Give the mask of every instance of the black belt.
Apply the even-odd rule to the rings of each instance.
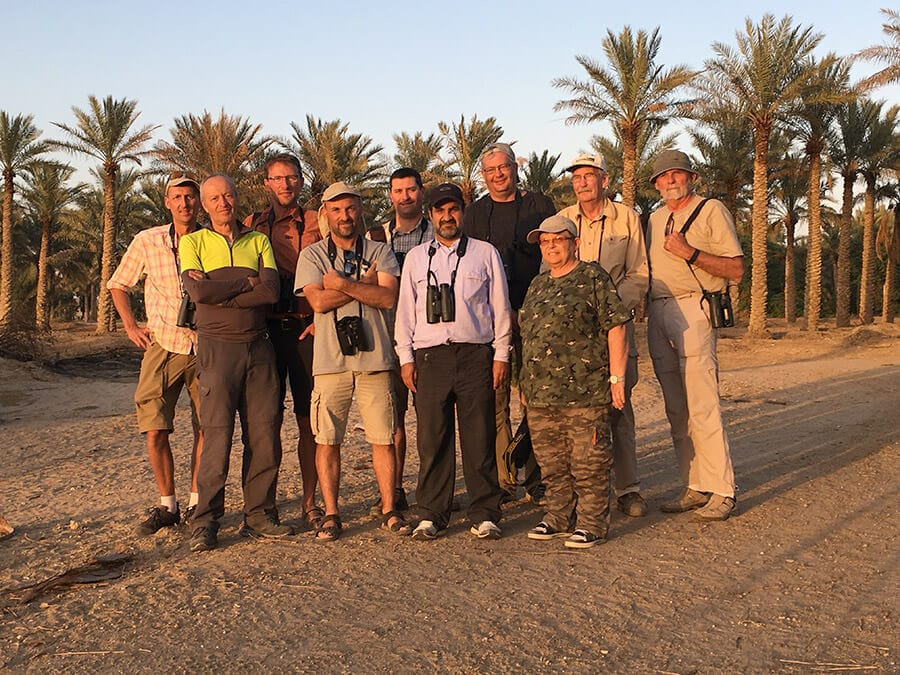
[[[299,329],[300,330],[304,330],[313,323],[313,316],[302,317],[290,316],[286,316],[281,318],[271,318],[267,320],[272,324],[277,324],[283,332],[288,332]]]

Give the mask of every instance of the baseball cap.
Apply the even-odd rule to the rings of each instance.
[[[578,237],[578,232],[576,224],[570,219],[559,214],[549,217],[542,222],[539,227],[530,231],[527,236],[528,243],[537,243],[541,233],[546,233],[557,234],[563,232],[568,232],[574,237]]]
[[[450,183],[442,183],[431,188],[428,192],[428,198],[429,208],[433,207],[444,201],[453,200],[464,206],[464,201],[462,191],[457,185]]]
[[[199,183],[191,174],[183,171],[179,171],[171,173],[166,185],[165,192],[167,193],[170,188],[190,185],[199,191],[200,188]]]
[[[677,150],[666,150],[657,157],[653,164],[651,179],[650,178],[651,185],[661,174],[673,169],[679,169],[696,174],[697,172],[694,168],[690,159],[685,153]]]
[[[362,195],[357,189],[349,185],[343,181],[338,181],[328,186],[323,193],[322,198],[322,202],[327,202],[335,199],[341,196],[348,195],[356,196],[361,199]]]
[[[575,158],[565,170],[565,171],[572,172],[577,168],[583,166],[596,168],[608,173],[607,166],[604,157],[600,154],[581,154]]]
[[[497,142],[499,143],[494,143],[488,146],[482,154],[482,159],[493,153],[499,152],[505,155],[512,163],[516,163],[516,156],[509,144]]]

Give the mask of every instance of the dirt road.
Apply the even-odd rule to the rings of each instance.
[[[367,508],[377,495],[369,455],[356,432],[344,452],[343,510],[348,528],[339,543],[319,544],[306,532],[290,542],[262,543],[238,537],[240,491],[232,475],[219,551],[190,555],[184,532],[167,530],[143,539],[133,533],[142,510],[155,503],[152,477],[135,427],[131,401],[135,377],[116,377],[134,365],[125,358],[120,368],[58,371],[0,361],[0,511],[17,530],[0,544],[0,667],[16,672],[73,671],[418,671],[487,672],[534,671],[695,673],[756,672],[898,671],[900,592],[898,477],[900,473],[900,329],[891,325],[810,333],[776,327],[774,340],[747,341],[734,332],[720,341],[721,383],[739,490],[739,515],[724,523],[698,524],[690,515],[664,516],[657,507],[679,489],[660,393],[644,353],[635,398],[642,491],[652,506],[648,518],[630,519],[615,511],[608,543],[582,553],[524,537],[542,514],[524,500],[504,511],[504,539],[489,543],[473,540],[460,516],[446,536],[434,542],[413,542],[378,529]],[[112,552],[129,556],[118,577],[98,583],[51,589],[24,603],[25,587]],[[279,487],[283,520],[300,523],[296,454],[287,453]],[[178,491],[187,491],[187,452],[177,454]],[[411,451],[406,486],[413,489],[417,464]],[[285,430],[285,447],[294,446],[297,432],[292,424]],[[185,425],[174,434],[176,447],[187,448]]]

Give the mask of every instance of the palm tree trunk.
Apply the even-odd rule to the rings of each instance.
[[[821,156],[817,150],[809,155],[810,165],[808,194],[809,216],[809,228],[807,262],[806,316],[807,330],[812,331],[816,330],[821,315],[822,251],[821,210],[820,197],[821,163]]]
[[[755,143],[753,189],[751,256],[752,254],[750,315],[747,336],[757,338],[767,337],[766,313],[767,295],[767,275],[766,264],[767,260],[768,214],[767,185],[767,157],[769,137],[771,125],[759,124],[755,130]]]
[[[47,310],[48,280],[48,262],[51,232],[51,223],[48,219],[42,222],[42,233],[38,261],[38,276],[36,292],[36,325],[38,329],[45,330],[49,329],[49,314]]]
[[[846,327],[850,325],[849,310],[851,291],[850,286],[850,239],[852,220],[853,185],[856,174],[843,174],[842,212],[839,227],[838,252],[836,282],[836,326],[841,327]]]
[[[863,234],[862,265],[860,285],[860,314],[861,324],[873,324],[873,296],[874,236],[875,184],[875,178],[867,178],[867,186],[865,196],[863,219]]]
[[[795,224],[792,216],[790,214],[785,217],[786,240],[785,261],[785,285],[784,289],[785,317],[786,321],[790,324],[794,323],[797,317],[796,312],[796,276],[795,248],[794,244],[795,232]]]
[[[883,304],[882,319],[884,323],[894,323],[894,294],[896,282],[896,270],[900,256],[900,236],[898,236],[898,227],[900,227],[900,204],[893,210],[893,227],[889,232],[889,237],[886,247],[886,262],[885,279],[883,289]]]
[[[114,188],[116,167],[106,167],[104,175],[104,197],[103,230],[100,284],[98,297],[97,326],[96,333],[103,334],[109,332],[109,325],[111,309],[110,297],[106,287],[107,283],[112,276],[115,231],[114,222]]]
[[[2,247],[0,247],[0,294],[0,323],[6,322],[9,318],[11,307],[12,269],[12,243],[13,235],[12,210],[14,191],[14,173],[9,169],[3,171],[4,187],[2,211]]]
[[[633,208],[635,203],[636,191],[637,140],[637,131],[632,129],[622,130],[623,144],[623,161],[622,204],[628,208]]]

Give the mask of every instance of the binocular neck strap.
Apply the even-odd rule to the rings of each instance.
[[[356,280],[359,281],[361,274],[364,244],[362,236],[357,235],[355,251],[356,259]],[[337,248],[330,233],[329,232],[327,243],[327,253],[331,266],[336,269],[334,266],[337,258]],[[358,308],[358,315],[362,318],[362,303],[357,300]],[[337,326],[337,307],[332,312],[335,326]]]
[[[455,282],[462,257],[465,255],[467,247],[468,237],[462,234],[458,243],[456,251],[457,259],[455,267],[451,274],[449,284],[451,289],[455,289]],[[439,285],[436,275],[432,269],[432,262],[440,244],[436,240],[429,246],[428,253],[428,264],[426,278],[426,283],[430,285],[433,278],[435,288]]]

